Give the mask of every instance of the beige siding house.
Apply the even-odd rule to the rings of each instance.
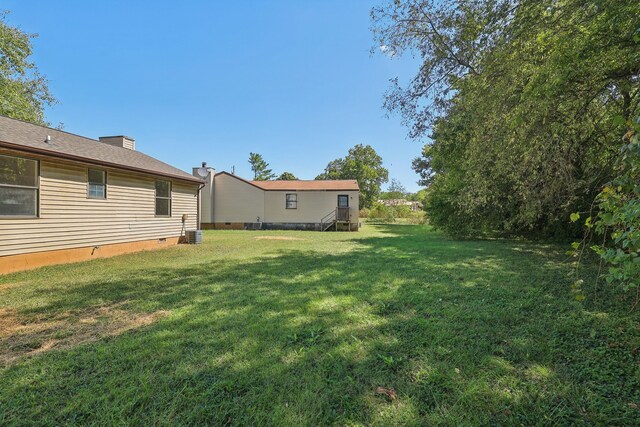
[[[204,188],[201,193],[201,225],[203,229],[290,229],[313,230],[340,229],[358,231],[359,186],[355,180],[313,181],[249,181],[227,172],[215,173],[214,169],[207,169]],[[202,168],[194,168],[194,175],[202,174]]]
[[[135,150],[135,140],[123,136],[107,137],[96,140],[0,116],[0,274],[45,265],[104,257],[134,251],[158,248],[178,243],[186,230],[198,228],[198,193],[203,181],[187,173]]]

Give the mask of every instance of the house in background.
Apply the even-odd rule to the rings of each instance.
[[[45,265],[84,260],[176,244],[187,229],[198,229],[198,194],[203,180],[135,150],[135,140],[125,136],[104,137],[96,140],[0,116],[0,274]]]
[[[204,178],[205,184],[201,192],[201,207],[200,216],[202,229],[256,229],[341,230],[358,231],[359,188],[356,180],[271,181],[250,181],[226,172],[217,173],[203,164],[203,168],[194,168],[193,174]]]

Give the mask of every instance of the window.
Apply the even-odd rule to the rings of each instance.
[[[106,199],[106,172],[101,170],[93,169],[88,169],[88,188],[87,192],[88,198],[99,199]]]
[[[33,160],[10,156],[0,155],[0,217],[38,217],[38,203],[39,183],[38,160]]]
[[[343,208],[349,207],[349,196],[347,195],[338,195],[338,207]]]
[[[171,181],[156,181],[155,208],[155,214],[158,216],[171,216]]]
[[[290,194],[286,194],[286,209],[297,209],[297,195],[296,193],[292,193]]]

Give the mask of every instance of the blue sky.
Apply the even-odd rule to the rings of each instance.
[[[417,69],[417,61],[410,57],[390,59],[380,54],[370,55],[373,40],[368,13],[373,3],[362,1],[244,1],[240,2],[182,1],[46,1],[6,0],[1,8],[12,11],[6,20],[27,32],[40,34],[34,41],[34,61],[50,81],[50,89],[61,102],[48,110],[45,117],[54,125],[62,121],[65,130],[94,138],[121,133],[135,138],[139,150],[187,170],[203,161],[219,170],[230,170],[233,165],[238,175],[252,177],[247,160],[250,151],[261,153],[275,172],[290,171],[302,179],[313,179],[332,159],[345,156],[349,148],[359,143],[371,144],[382,157],[391,177],[398,179],[411,191],[417,190],[417,177],[410,167],[411,160],[420,153],[421,143],[405,139],[407,132],[396,115],[386,119],[381,103],[390,78],[397,77],[406,82]]]

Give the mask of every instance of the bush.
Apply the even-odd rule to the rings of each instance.
[[[408,218],[410,217],[412,212],[409,206],[401,205],[400,206],[396,206],[390,207],[394,212],[394,216],[397,218]]]
[[[474,234],[472,229],[469,214],[463,210],[459,203],[462,199],[460,192],[461,185],[453,179],[436,177],[425,199],[425,209],[429,217],[429,223],[453,236],[460,237]]]
[[[426,223],[426,213],[423,211],[411,211],[409,216],[407,218],[407,222],[410,224],[422,224]]]
[[[576,271],[579,267],[579,261],[585,248],[589,247],[601,257],[608,270],[602,273],[607,283],[612,283],[620,286],[625,290],[635,289],[636,293],[634,307],[638,304],[640,297],[640,116],[635,121],[628,123],[632,128],[625,136],[627,141],[622,147],[618,167],[618,176],[604,187],[595,200],[596,214],[588,216],[584,222],[586,233],[582,242],[574,242],[570,253],[578,259]],[[573,287],[578,299],[584,299],[581,287],[583,281],[579,276]],[[580,218],[580,212],[571,214],[571,222],[577,222]],[[589,246],[594,233],[600,242]]]
[[[368,217],[369,220],[375,220],[385,222],[395,222],[395,213],[393,209],[380,203],[376,202],[370,210]]]
[[[422,211],[413,212],[408,206],[386,206],[381,203],[375,203],[372,208],[366,211],[366,217],[369,221],[393,223],[400,219],[404,222],[411,224],[421,224],[425,223],[426,217],[426,213]],[[365,217],[363,214],[364,208],[361,212],[361,217]]]

